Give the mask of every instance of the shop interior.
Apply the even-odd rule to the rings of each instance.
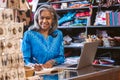
[[[0,80],[120,80],[120,66],[119,68],[120,62],[120,0],[0,0]],[[67,70],[63,68],[57,67],[58,68],[47,69],[44,71],[39,72],[35,72],[34,69],[27,66],[25,67],[22,53],[20,47],[21,49],[21,43],[23,36],[23,34],[33,23],[34,14],[37,8],[44,4],[48,4],[52,6],[55,10],[57,12],[58,18],[58,29],[63,32],[64,47],[65,63],[76,64],[80,57],[80,53],[82,52],[83,48],[83,44],[86,42],[93,42],[99,40],[99,41],[96,53],[93,61],[92,64],[97,66],[92,66],[83,68],[79,70]]]

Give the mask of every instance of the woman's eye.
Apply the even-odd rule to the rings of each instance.
[[[45,19],[42,17],[40,17],[40,19]]]
[[[52,19],[49,17],[45,18],[48,19]]]
[[[46,20],[50,20],[52,18],[50,17],[40,17],[41,20],[46,19]]]

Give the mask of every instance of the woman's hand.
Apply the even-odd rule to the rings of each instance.
[[[44,64],[34,64],[34,67],[35,71],[40,71],[45,68],[52,68],[55,63],[55,61],[54,60],[50,60],[48,61]]]
[[[53,60],[51,60],[47,61],[45,64],[41,65],[45,68],[52,68],[53,66]]]
[[[43,68],[41,64],[35,64],[34,67],[35,71],[41,71]]]

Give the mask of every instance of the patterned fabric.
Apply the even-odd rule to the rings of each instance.
[[[24,34],[23,40],[22,43],[22,51],[24,59],[26,65],[37,63],[42,64],[46,63],[47,61],[53,59],[55,60],[57,64],[59,64],[63,63],[65,58],[64,57],[64,52],[63,39],[63,35],[61,31],[57,30],[54,31],[53,34],[57,34],[57,36],[54,36],[50,35],[46,38],[41,34],[39,32],[28,30],[30,31],[26,31]]]

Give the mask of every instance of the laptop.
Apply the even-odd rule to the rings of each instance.
[[[65,69],[78,69],[89,66],[90,64],[91,66],[95,57],[98,45],[98,41],[94,42],[88,42],[84,43],[84,44],[81,51],[80,58],[77,64],[71,65],[66,67]]]

